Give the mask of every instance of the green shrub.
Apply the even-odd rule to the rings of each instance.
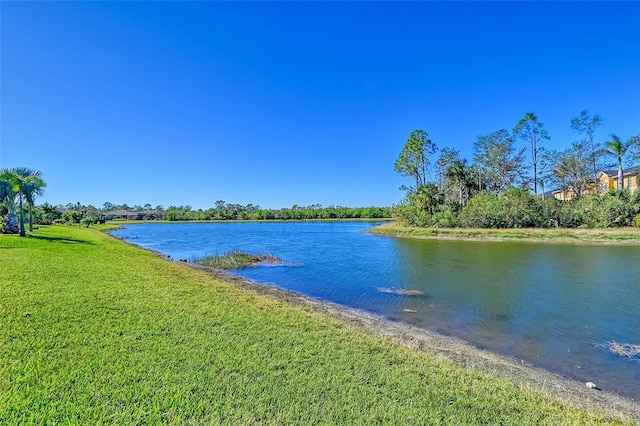
[[[443,211],[434,213],[434,214],[431,218],[432,226],[440,228],[451,228],[458,227],[459,223],[458,218],[454,210],[448,209]]]
[[[87,228],[91,225],[93,225],[97,223],[97,219],[95,217],[91,216],[90,217],[86,217],[81,220],[81,224],[85,226]]]
[[[639,214],[637,215],[636,215],[634,219],[634,223],[635,227],[640,228],[640,214]]]
[[[545,215],[542,200],[519,188],[514,188],[506,191],[502,194],[497,195],[492,193],[486,192],[477,195],[470,200],[468,204],[464,207],[460,216],[460,222],[462,226],[476,228],[522,228],[551,226]]]

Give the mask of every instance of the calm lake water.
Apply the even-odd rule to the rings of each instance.
[[[233,223],[151,224],[128,225],[112,234],[136,244],[179,259],[226,252],[235,249],[256,253],[270,253],[288,262],[287,266],[260,266],[232,272],[255,281],[302,293],[309,296],[373,313],[386,318],[460,338],[479,346],[514,357],[580,381],[595,381],[600,388],[640,399],[640,361],[623,358],[600,346],[610,342],[640,344],[640,247],[588,244],[397,239],[370,235],[361,231],[377,224],[356,222]],[[424,296],[406,296],[383,292],[379,289],[404,289],[424,292]]]

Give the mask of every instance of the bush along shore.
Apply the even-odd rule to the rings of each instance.
[[[481,371],[458,367],[448,361],[370,334],[338,318],[212,277],[183,263],[167,261],[155,253],[128,245],[95,229],[44,225],[26,237],[0,235],[0,273],[2,277],[0,307],[0,424],[87,423],[276,424],[634,424],[632,417],[619,417],[612,408],[606,414],[586,402],[581,409],[567,403],[566,396],[553,397],[533,388]],[[603,407],[618,407],[614,402]]]
[[[408,226],[442,228],[493,228],[497,229],[538,228],[550,229],[557,228],[573,228],[577,229],[592,228],[640,227],[640,190],[631,193],[626,190],[613,190],[603,195],[589,195],[564,201],[532,195],[524,189],[513,188],[500,193],[482,192],[473,197],[464,205],[454,201],[444,203],[442,198],[426,196],[424,191],[416,193],[412,192],[394,209],[394,217],[398,222]]]

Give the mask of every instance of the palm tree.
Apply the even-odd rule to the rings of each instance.
[[[31,213],[33,209],[33,201],[36,196],[42,194],[45,183],[40,177],[42,172],[24,167],[16,167],[18,168],[7,169],[3,170],[2,175],[4,179],[12,185],[14,192],[17,190],[18,202],[19,202],[20,236],[25,237],[26,235],[24,221],[24,214],[23,201],[29,202]],[[32,212],[30,215],[32,224]],[[30,230],[33,230],[31,225]]]
[[[8,209],[8,213],[2,225],[2,233],[11,234],[15,234],[19,232],[18,224],[15,215],[15,200],[18,193],[18,188],[15,182],[15,177],[13,173],[7,170],[0,170],[0,202],[5,202]]]
[[[620,190],[624,188],[623,175],[623,158],[627,151],[629,147],[633,144],[632,140],[625,142],[621,141],[619,137],[613,134],[611,135],[612,141],[605,142],[605,153],[616,157],[618,162],[618,176],[617,189]]]
[[[418,203],[423,210],[427,210],[429,214],[433,215],[438,205],[442,204],[442,194],[438,186],[432,183],[428,183],[419,187],[416,193]]]
[[[29,231],[33,233],[33,218],[34,200],[37,196],[41,196],[44,192],[44,188],[47,184],[41,179],[41,175],[39,171],[36,171],[37,174],[28,176],[25,180],[25,184],[23,185],[22,190],[23,195],[29,206]]]

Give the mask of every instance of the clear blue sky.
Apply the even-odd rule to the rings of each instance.
[[[41,170],[49,187],[39,202],[92,204],[115,203],[212,207],[216,200],[274,208],[311,204],[355,206],[391,205],[403,198],[398,186],[413,183],[394,172],[393,164],[411,131],[424,128],[438,147],[454,147],[470,160],[475,137],[503,128],[511,129],[526,112],[535,112],[550,134],[549,148],[564,148],[577,139],[568,122],[585,108],[606,118],[597,136],[603,142],[611,132],[625,138],[640,132],[640,2],[492,2],[403,2],[276,2],[1,2],[0,167],[26,166]]]

